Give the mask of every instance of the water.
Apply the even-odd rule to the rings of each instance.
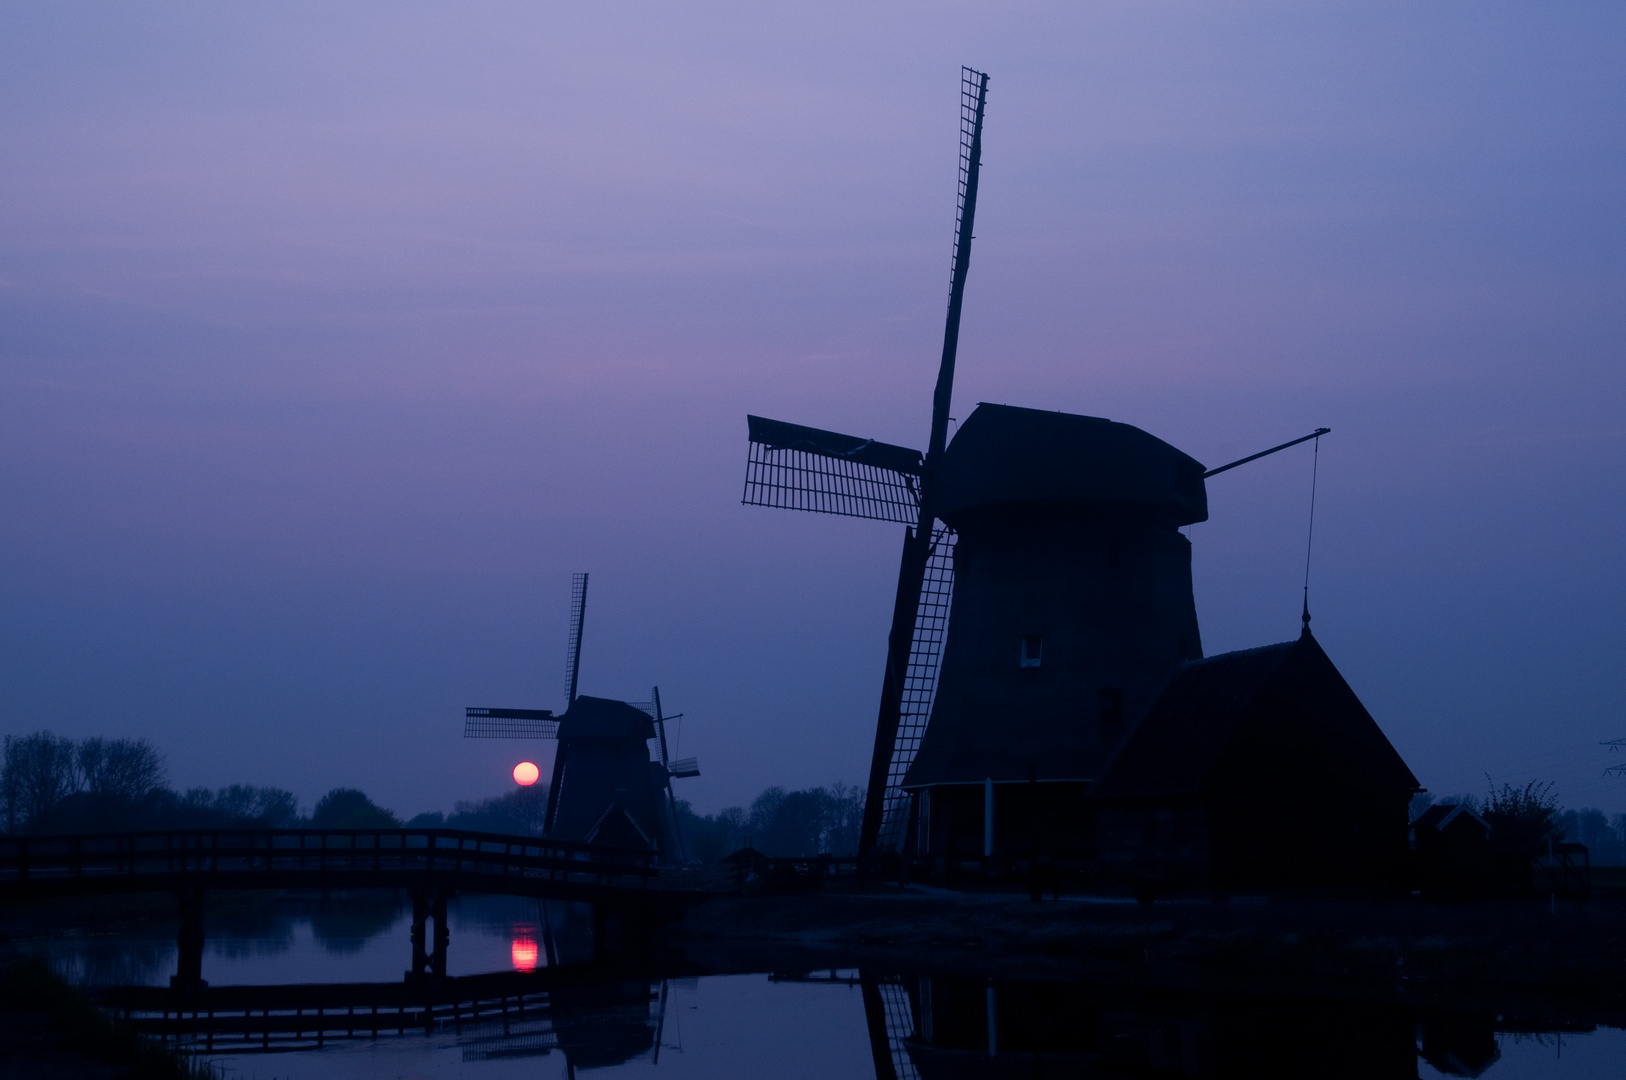
[[[1083,982],[1062,984],[854,969],[678,977],[594,965],[591,913],[580,906],[495,897],[454,900],[447,970],[467,992],[426,1015],[403,979],[410,960],[410,908],[399,895],[374,893],[222,903],[210,912],[203,974],[217,1000],[235,993],[249,1015],[217,1013],[211,1035],[187,1018],[176,1038],[233,1080],[468,1077],[490,1080],[576,1076],[680,1078],[977,1077],[1282,1077],[1419,1078],[1483,1076],[1499,1080],[1584,1080],[1626,1077],[1626,1032],[1563,1012],[1519,1016],[1269,997],[1221,996]],[[129,919],[114,932],[44,930],[32,941],[65,976],[88,987],[166,987],[177,960],[172,921]],[[161,1026],[174,1015],[136,1009],[133,1018]],[[370,987],[308,990],[310,984],[377,984]]]

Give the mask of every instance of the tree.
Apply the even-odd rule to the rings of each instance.
[[[726,808],[715,815],[697,815],[686,801],[677,802],[679,828],[690,859],[710,865],[747,844],[767,855],[787,857],[805,857],[821,854],[849,855],[857,853],[865,790],[838,782],[827,788],[821,787],[792,792],[778,786],[767,788],[753,801],[749,812],[739,807]]]
[[[166,778],[163,758],[146,739],[106,739],[97,737],[83,740],[77,747],[77,761],[84,788],[90,795],[110,799],[137,800],[166,785]]]
[[[311,815],[311,826],[317,828],[360,829],[385,828],[400,828],[401,822],[393,813],[376,805],[362,792],[355,789],[337,788],[330,791],[318,801]]]
[[[1557,801],[1551,794],[1553,783],[1544,784],[1533,780],[1521,788],[1506,783],[1499,789],[1492,787],[1480,813],[1491,827],[1491,842],[1499,847],[1535,850],[1551,838],[1557,840],[1555,824]]]
[[[7,831],[13,833],[26,828],[36,819],[50,814],[62,800],[80,790],[82,784],[73,741],[48,731],[41,731],[27,736],[6,736],[4,742],[4,765],[0,769],[0,795],[3,799]]]
[[[218,790],[212,797],[210,810],[232,824],[248,824],[271,828],[286,828],[294,825],[298,818],[298,799],[293,793],[278,788],[236,784]]]
[[[697,815],[686,800],[676,800],[678,827],[687,856],[690,860],[709,865],[715,863],[744,846],[746,839],[747,813],[742,807],[729,807],[714,815]]]
[[[856,855],[858,851],[866,789],[860,786],[850,786],[838,781],[825,791],[823,833],[821,851],[840,856]]]
[[[458,801],[453,811],[445,820],[445,827],[449,828],[533,836],[540,836],[545,822],[548,793],[547,785],[538,784],[519,788],[503,795],[477,801]]]

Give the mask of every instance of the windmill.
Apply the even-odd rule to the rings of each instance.
[[[577,693],[589,574],[573,574],[566,668],[566,711],[556,716],[551,710],[485,707],[466,708],[464,736],[468,738],[539,738],[557,741],[543,831],[545,836],[556,839],[654,848],[670,861],[682,858],[671,780],[700,775],[696,758],[669,760],[665,723],[682,716],[663,714],[658,686],[652,689],[650,703],[629,703]],[[650,760],[649,744],[653,739],[658,745],[659,760]]]
[[[900,831],[907,802],[900,785],[929,717],[951,596],[953,531],[939,522],[934,507],[934,474],[945,449],[964,289],[970,261],[980,169],[983,121],[989,80],[987,74],[964,66],[961,71],[961,130],[958,203],[949,300],[927,452],[758,417],[747,417],[750,449],[743,502],[906,524],[860,840],[861,856],[875,851],[885,831],[891,843]]]
[[[962,67],[959,198],[949,300],[927,452],[749,415],[749,450],[743,503],[894,522],[906,526],[861,831],[860,855],[901,846],[910,819],[941,825],[935,836],[956,852],[994,854],[996,784],[1027,804],[1021,816],[1086,821],[1084,798],[1108,755],[1180,664],[1202,655],[1191,588],[1190,545],[1178,528],[1206,518],[1206,478],[1325,434],[1326,429],[1212,470],[1138,428],[1098,418],[982,403],[947,442],[958,334],[974,229],[988,76]],[[1048,784],[1042,798],[1026,785]]]

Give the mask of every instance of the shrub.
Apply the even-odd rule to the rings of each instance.
[[[1557,801],[1551,794],[1552,783],[1545,784],[1532,780],[1521,788],[1506,783],[1499,789],[1492,787],[1480,813],[1491,827],[1492,842],[1499,847],[1535,850],[1549,839],[1557,839],[1555,824]]]
[[[321,798],[313,810],[310,821],[311,827],[346,829],[400,828],[402,823],[392,812],[376,805],[360,790],[336,787]]]

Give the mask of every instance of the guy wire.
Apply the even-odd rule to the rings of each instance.
[[[1319,435],[1313,443],[1312,486],[1306,548],[1306,562],[1303,589],[1303,607],[1301,617],[1305,633],[1309,634],[1310,616],[1308,605],[1308,586],[1310,577],[1311,555],[1313,543],[1313,532],[1319,457]]]

